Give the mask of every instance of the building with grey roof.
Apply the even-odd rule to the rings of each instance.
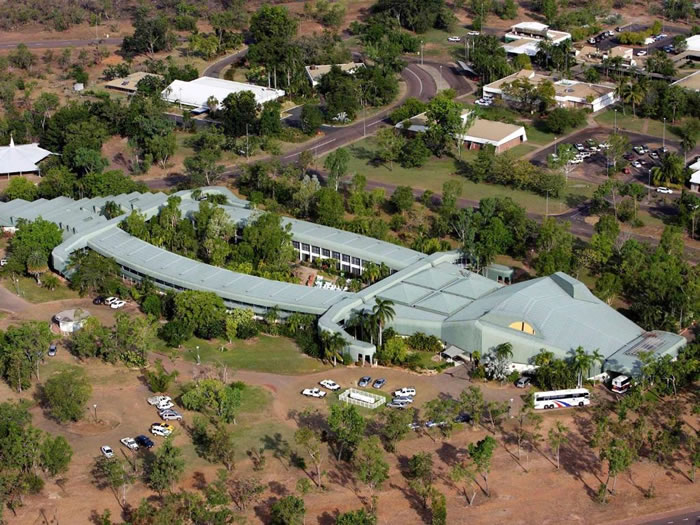
[[[598,349],[606,360],[592,375],[607,371],[633,374],[639,371],[639,351],[653,351],[655,355],[675,355],[686,342],[681,336],[666,332],[647,332],[593,295],[584,284],[568,275],[561,273],[509,285],[511,273],[500,267],[492,280],[463,268],[455,251],[426,255],[406,248],[353,233],[294,219],[284,219],[291,227],[292,241],[300,259],[333,258],[345,272],[360,273],[368,262],[387,265],[394,273],[356,294],[270,280],[227,270],[178,255],[131,236],[118,227],[126,214],[136,211],[150,218],[167,202],[168,196],[162,193],[132,194],[77,200],[62,197],[31,202],[16,200],[0,204],[0,225],[6,228],[16,228],[20,219],[33,220],[40,216],[57,224],[63,232],[63,242],[52,251],[52,266],[56,270],[65,274],[72,252],[88,248],[117,261],[124,278],[135,281],[149,277],[160,289],[212,291],[221,297],[229,308],[248,307],[259,313],[276,306],[283,315],[298,311],[319,316],[318,330],[341,333],[348,343],[346,349],[353,359],[372,362],[377,349],[374,345],[354,338],[349,327],[354,316],[373,307],[377,298],[392,300],[396,316],[387,324],[404,336],[420,331],[437,337],[466,356],[477,350],[483,354],[505,342],[513,344],[513,362],[523,369],[543,348],[565,359],[579,346],[590,352]],[[225,188],[202,188],[203,194],[216,193],[226,195],[227,202],[222,207],[240,228],[260,213]],[[177,192],[183,215],[191,217],[200,206],[192,191]],[[107,201],[117,202],[125,213],[109,221],[100,214]]]

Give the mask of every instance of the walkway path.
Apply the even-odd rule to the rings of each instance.
[[[21,312],[32,308],[34,305],[28,301],[20,297],[13,293],[4,286],[0,286],[0,310],[2,310],[13,313]]]

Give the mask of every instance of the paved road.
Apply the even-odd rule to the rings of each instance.
[[[683,513],[664,518],[656,519],[644,522],[639,522],[643,525],[700,525],[700,509],[692,512]]]
[[[29,48],[53,48],[76,47],[82,47],[96,44],[96,42],[102,45],[120,45],[124,39],[112,37],[113,38],[93,39],[78,39],[56,40],[32,41],[24,41],[0,43],[0,49],[15,49],[20,43],[24,43]]]

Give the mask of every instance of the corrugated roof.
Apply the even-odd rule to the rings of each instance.
[[[38,146],[38,143],[15,145],[12,137],[9,146],[0,146],[0,174],[25,173],[31,173],[39,170],[37,164],[42,160],[53,153]]]
[[[277,99],[285,95],[284,90],[276,89],[250,84],[208,77],[201,77],[188,82],[177,80],[173,81],[162,93],[162,97],[169,102],[182,104],[193,107],[206,107],[209,97],[216,97],[220,107],[224,99],[230,94],[248,91],[252,92],[257,103],[260,104]]]

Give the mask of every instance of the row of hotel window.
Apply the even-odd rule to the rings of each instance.
[[[336,262],[336,269],[345,272],[356,274],[361,274],[368,262],[359,258],[350,256],[342,253],[296,241],[292,241],[293,246],[299,255],[300,260],[309,262],[319,258],[324,259],[334,259]]]

